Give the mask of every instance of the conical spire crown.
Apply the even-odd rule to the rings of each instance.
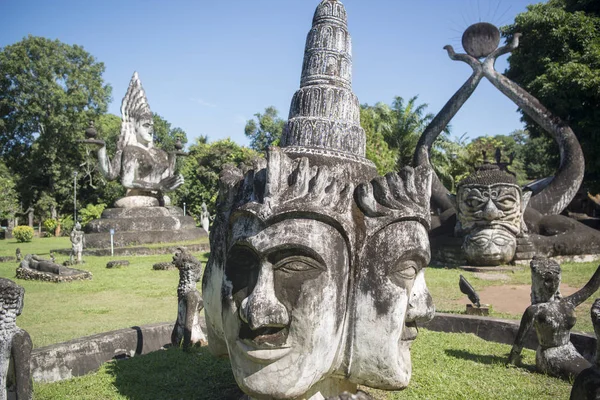
[[[360,107],[358,99],[352,91],[352,42],[347,26],[347,15],[343,4],[337,0],[322,0],[315,12],[311,29],[307,36],[300,87],[292,99],[289,116],[280,145],[286,153],[305,153],[333,155],[370,165],[373,164],[365,158],[366,137],[364,131],[360,126]]]

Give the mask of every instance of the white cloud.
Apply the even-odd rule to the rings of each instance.
[[[217,105],[206,101],[200,98],[190,98],[190,102],[191,101],[198,104],[199,105],[205,107],[213,108],[217,108]]]

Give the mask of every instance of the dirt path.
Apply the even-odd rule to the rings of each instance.
[[[504,285],[502,286],[490,286],[478,291],[480,298],[482,304],[489,304],[493,306],[494,311],[515,314],[522,314],[531,303],[530,301],[531,285]],[[575,292],[578,288],[573,288],[566,285],[561,285],[561,295],[567,296]],[[468,304],[470,303],[466,296],[459,301],[459,304]]]

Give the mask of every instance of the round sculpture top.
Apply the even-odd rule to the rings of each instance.
[[[462,44],[465,51],[471,56],[477,58],[481,58],[486,57],[496,50],[500,42],[500,33],[497,27],[489,23],[481,22],[472,25],[467,28],[463,34],[462,39]]]
[[[314,15],[313,21],[313,25],[314,25],[326,19],[329,20],[333,20],[345,25],[347,24],[347,14],[345,9],[341,1],[335,0],[323,0],[317,8]]]

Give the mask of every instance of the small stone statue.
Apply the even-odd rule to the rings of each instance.
[[[32,398],[32,385],[30,361],[32,348],[32,342],[29,334],[16,326],[16,317],[22,313],[25,289],[8,279],[0,278],[0,400],[12,399],[25,400]]]
[[[16,271],[16,277],[20,279],[49,281],[56,282],[65,282],[82,279],[91,279],[92,275],[90,272],[67,267],[42,258],[34,254],[26,254]]]
[[[561,280],[561,267],[556,261],[543,258],[535,258],[531,261],[532,285],[532,305],[528,307],[524,314],[508,360],[509,363],[516,364],[520,357],[525,336],[531,328],[535,327],[539,344],[536,354],[536,364],[539,371],[554,376],[574,378],[583,370],[592,365],[581,355],[577,351],[570,341],[570,330],[576,323],[575,308],[593,294],[600,286],[600,266],[586,285],[576,293],[564,298],[560,294],[559,287]]]
[[[591,317],[597,340],[596,361],[594,365],[580,373],[574,381],[572,390],[570,396],[570,400],[593,400],[600,399],[600,299],[596,299],[591,308]]]
[[[183,339],[183,348],[188,349],[195,345],[206,345],[206,338],[199,323],[199,314],[204,307],[203,299],[196,287],[196,283],[201,279],[201,262],[191,255],[183,248],[178,248],[173,258],[173,262],[180,272],[180,276],[179,285],[177,290],[178,296],[178,310],[177,319],[171,337],[171,343],[175,346],[179,346]]]
[[[16,248],[16,258],[17,262],[20,262],[22,258],[22,254],[20,248]]]
[[[201,215],[201,223],[202,227],[207,233],[209,232],[210,218],[210,214],[208,211],[206,203],[203,202],[201,206],[202,210]]]
[[[56,259],[55,256],[54,251],[50,251],[50,260],[54,263],[56,263]]]
[[[79,222],[77,222],[74,227],[70,235],[70,239],[72,244],[72,249],[70,257],[71,264],[83,264],[82,255],[83,249],[85,245],[85,238],[84,233],[81,229],[81,226]],[[52,261],[54,262],[54,258]]]
[[[175,173],[176,155],[184,155],[179,150],[168,153],[153,146],[153,116],[146,98],[145,92],[136,71],[130,82],[128,89],[121,106],[122,120],[121,135],[117,144],[117,149],[111,162],[107,153],[105,143],[101,140],[87,138],[84,143],[98,147],[97,153],[101,173],[109,180],[114,180],[120,175],[122,184],[127,190],[126,197],[118,200],[114,205],[118,208],[126,208],[170,205],[170,200],[164,193],[175,189],[184,183],[183,176]]]

